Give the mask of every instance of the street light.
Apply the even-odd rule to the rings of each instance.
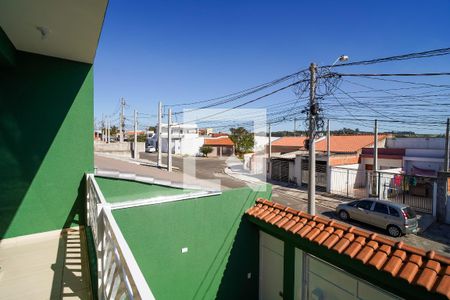
[[[349,56],[345,55],[342,55],[338,57],[331,66],[334,66],[338,61],[340,62],[344,62],[349,60]]]

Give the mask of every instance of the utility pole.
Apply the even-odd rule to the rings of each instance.
[[[297,119],[295,117],[293,121],[294,121],[294,129],[293,136],[296,136],[296,132],[297,124],[296,123]]]
[[[107,138],[106,142],[109,143],[110,143],[110,122],[108,117],[106,120],[106,138]]]
[[[102,113],[101,129],[102,139],[103,143],[105,140],[105,134],[104,136],[105,127],[104,118],[104,114]]]
[[[331,161],[330,163],[331,157],[331,142],[330,125],[330,121],[331,120],[327,119],[327,166],[326,170],[327,178],[327,187],[326,191],[329,192],[330,192],[331,188]]]
[[[449,144],[450,126],[450,118],[447,118],[447,122],[445,140],[445,150],[444,167],[444,171],[449,171]]]
[[[138,159],[137,139],[137,131],[138,125],[137,116],[138,114],[136,110],[134,110],[134,144],[133,151],[134,149],[133,157],[134,159]]]
[[[162,103],[163,102],[159,101],[158,106],[158,120],[157,135],[158,133],[157,140],[158,153],[157,158],[157,166],[160,167],[161,167],[162,161],[162,146],[161,148],[162,140],[161,136],[162,130]]]
[[[316,65],[312,62],[309,69],[310,71],[310,86],[309,125],[309,164],[308,197],[308,213],[315,216],[315,175],[316,169],[315,146],[315,142],[314,140],[316,132],[316,111],[317,113],[315,97],[316,83]]]
[[[271,125],[269,122],[269,128],[268,126],[269,132],[269,151],[268,155],[269,159],[271,158],[272,154],[272,143],[271,139],[272,135],[271,129]]]
[[[168,145],[167,164],[167,168],[168,172],[172,172],[172,130],[172,119],[172,110],[170,107],[168,110]]]
[[[378,124],[377,119],[375,119],[374,130],[374,143],[373,150],[374,148],[373,155],[373,171],[375,178],[375,190],[377,194],[378,199],[380,199],[379,185],[378,178]]]
[[[328,165],[329,165],[331,153],[330,142],[330,121],[328,118],[327,123],[327,157]]]
[[[120,142],[123,143],[124,141],[124,137],[123,133],[124,127],[123,129],[124,121],[124,113],[125,101],[122,97],[121,100],[121,104],[120,102],[121,107],[120,120],[119,128]]]

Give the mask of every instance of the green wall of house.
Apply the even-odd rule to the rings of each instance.
[[[81,221],[79,215],[83,207],[85,192],[83,174],[93,169],[93,76],[92,65],[16,51],[14,65],[7,67],[0,67],[0,239],[53,230],[77,224]],[[0,43],[1,48],[9,43]]]
[[[160,299],[257,299],[258,293],[259,247],[259,236],[258,229],[242,216],[246,209],[253,205],[257,197],[270,198],[271,189],[269,185],[264,191],[255,192],[248,188],[244,188],[226,191],[220,195],[162,204],[117,210],[113,213],[155,297]],[[181,253],[184,247],[188,248],[188,253]]]

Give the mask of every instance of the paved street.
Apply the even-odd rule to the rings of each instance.
[[[188,159],[195,160],[196,171],[195,176],[183,176],[183,157],[175,156],[173,158],[174,171],[170,174],[165,170],[152,166],[133,163],[128,159],[118,159],[95,155],[95,164],[98,169],[107,170],[115,170],[177,182],[184,182],[190,184],[198,184],[198,179],[203,179],[203,186],[208,186],[208,182],[214,179],[220,179],[221,189],[225,190],[228,189],[246,186],[246,182],[227,175],[224,171],[227,165],[227,159],[197,157]],[[398,238],[397,239],[425,249],[431,249],[445,253],[450,255],[450,225],[435,224],[419,235],[409,235]],[[272,200],[302,211],[307,211],[307,192],[301,189],[290,187],[281,186],[273,183],[272,194]],[[324,193],[317,193],[316,198],[316,212],[324,215],[330,218],[336,218],[334,211],[336,206],[341,203],[342,199],[332,197]],[[365,224],[354,221],[349,221],[350,224],[385,235],[385,231]],[[156,162],[156,154],[152,153],[140,153],[140,157],[141,161]],[[163,162],[165,162],[165,156],[163,156]],[[188,170],[189,174],[193,170]]]

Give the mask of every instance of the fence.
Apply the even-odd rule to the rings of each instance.
[[[93,175],[87,174],[87,221],[92,231],[96,249],[98,270],[98,295],[99,299],[154,299],[145,279],[142,274],[137,263],[116,222],[106,201],[97,184]]]
[[[352,169],[346,168],[332,167],[330,171],[330,193],[347,197],[354,198],[360,198],[367,197],[368,193],[367,184],[367,171],[363,170]]]
[[[396,174],[385,172],[374,172],[369,174],[369,182],[371,182],[369,189],[369,195],[376,195],[380,194],[380,198],[392,201],[398,203],[402,203],[412,207],[416,210],[427,213],[433,213],[433,203],[436,191],[436,178],[432,177]],[[379,184],[377,187],[377,180]]]

